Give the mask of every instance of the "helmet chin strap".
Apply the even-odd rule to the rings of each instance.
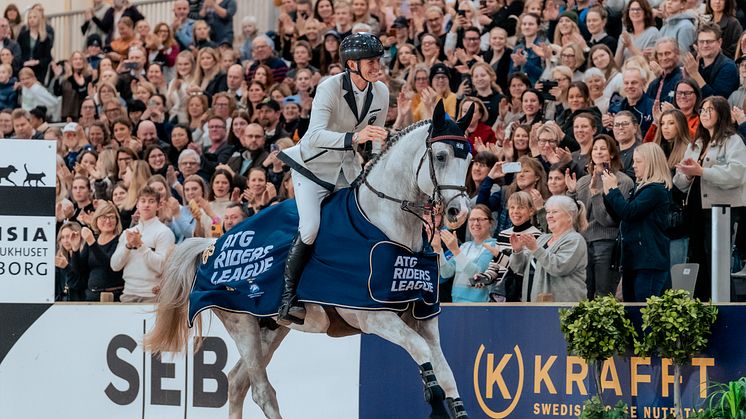
[[[356,60],[357,65],[358,69],[354,70],[348,67],[347,70],[349,73],[358,75],[361,78],[368,83],[372,83],[371,81],[366,79],[363,75],[360,70],[361,64],[361,60]]]

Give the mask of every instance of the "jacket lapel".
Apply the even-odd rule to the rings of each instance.
[[[352,84],[349,73],[347,73],[343,76],[343,80],[342,84],[343,88],[346,92],[344,98],[355,117],[359,123],[360,117],[358,113],[357,106],[353,89]]]
[[[368,87],[366,91],[366,96],[363,109],[357,119],[357,126],[364,120],[368,113],[370,109],[372,102],[373,98],[372,89],[372,83],[368,82]]]

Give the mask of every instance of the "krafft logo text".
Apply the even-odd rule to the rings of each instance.
[[[595,392],[592,376],[587,364],[580,357],[545,354],[533,354],[524,356],[519,345],[514,345],[512,353],[492,353],[484,345],[480,345],[474,357],[473,370],[473,386],[477,403],[484,414],[490,418],[497,419],[510,417],[545,416],[574,417],[582,412],[582,402],[578,402],[577,396],[586,396]],[[641,392],[652,393],[661,398],[667,398],[673,394],[674,373],[670,359],[654,359],[643,357],[631,357],[627,359],[613,358],[603,362],[601,373],[601,386],[605,394],[607,403],[614,404],[620,399],[630,405],[629,413],[632,418],[662,418],[674,413],[673,407],[636,405],[642,399],[635,399]],[[708,369],[715,366],[715,358],[692,358],[690,380],[697,380],[689,385],[696,385],[698,400],[683,401],[692,405],[702,401],[706,397]],[[526,394],[531,394],[531,405],[521,405],[520,400]],[[691,406],[683,408],[686,417],[694,411]],[[568,396],[574,396],[572,402],[564,402]]]

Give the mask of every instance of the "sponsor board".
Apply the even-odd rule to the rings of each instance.
[[[583,402],[596,392],[592,373],[582,359],[567,355],[565,342],[560,330],[557,306],[446,306],[439,317],[441,341],[445,355],[455,375],[459,391],[471,418],[539,418],[576,417],[580,412]],[[363,336],[361,354],[360,419],[399,418],[406,411],[408,417],[427,417],[428,411],[422,400],[422,385],[417,374],[417,366],[405,351],[375,337]],[[673,368],[669,360],[628,356],[611,359],[603,365],[602,384],[607,405],[622,400],[629,405],[632,418],[662,418],[673,412]],[[720,307],[708,350],[695,358],[682,372],[682,402],[687,412],[702,405],[709,384],[736,379],[746,374],[746,338],[739,330],[746,311],[746,306],[726,305]],[[628,313],[638,328],[640,323],[639,307],[628,307]]]
[[[0,319],[26,318],[26,322],[16,322],[0,327],[0,417],[29,419],[146,418],[168,419],[173,418],[228,418],[227,377],[238,359],[237,349],[218,319],[213,316],[204,322],[206,338],[199,352],[156,358],[144,352],[141,345],[144,330],[150,330],[154,317],[151,305],[88,305],[68,304],[42,305],[0,304]],[[360,337],[333,339],[326,336],[291,332],[279,348],[268,368],[268,375],[276,391],[281,412],[285,418],[356,418],[358,414],[359,360]],[[264,416],[248,394],[244,406],[244,417],[252,418]]]
[[[31,303],[50,302],[54,300],[55,204],[56,145],[54,141],[28,140],[3,140],[0,144],[0,302],[18,302]]]

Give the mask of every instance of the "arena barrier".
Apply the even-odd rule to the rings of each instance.
[[[239,356],[234,345],[216,317],[206,323],[206,339],[200,352],[157,360],[141,350],[143,332],[152,326],[151,306],[114,304],[0,304],[0,417],[27,419],[134,418],[227,418],[227,375]],[[574,417],[593,386],[587,367],[579,358],[567,357],[557,314],[558,306],[446,306],[440,317],[441,342],[472,418],[541,418]],[[425,418],[427,414],[415,363],[399,348],[372,336],[333,339],[325,336],[292,332],[275,355],[268,371],[285,419],[374,419]],[[634,418],[663,418],[672,404],[673,370],[666,360],[626,357],[607,363],[603,374],[606,402],[614,403],[620,399],[631,404]],[[683,403],[687,408],[699,404],[710,381],[700,382],[704,378],[720,382],[746,375],[746,341],[738,321],[746,316],[746,306],[722,305],[713,332],[711,348],[683,371]],[[264,417],[248,396],[244,408],[245,418]],[[639,307],[629,307],[632,318],[639,323]]]
[[[576,417],[584,401],[595,393],[593,378],[584,362],[577,357],[567,356],[566,347],[559,325],[558,306],[530,306],[516,304],[501,306],[457,306],[445,307],[440,317],[440,330],[443,349],[457,380],[461,396],[472,418],[541,418]],[[403,351],[375,337],[362,336],[360,419],[397,418],[406,410],[413,418],[427,417],[425,405],[413,402],[422,398],[421,384],[417,380],[416,368]],[[615,358],[604,365],[602,376],[605,400],[610,405],[621,399],[630,405],[633,418],[667,418],[673,404],[673,368],[668,360],[633,357]],[[707,353],[693,359],[691,366],[683,369],[682,402],[685,407],[700,406],[709,384],[736,379],[746,374],[746,338],[740,331],[746,311],[746,306],[721,305]],[[630,316],[638,327],[640,322],[639,306],[627,308]]]
[[[61,304],[45,305],[0,304],[0,418],[33,419],[90,419],[95,418],[120,419],[205,419],[228,418],[227,393],[227,374],[238,359],[236,347],[216,317],[204,324],[207,337],[200,352],[157,360],[142,352],[143,330],[151,329],[154,316],[149,305],[100,304],[96,305]],[[291,333],[279,348],[268,369],[270,380],[276,389],[279,403],[285,418],[356,418],[358,414],[359,362],[360,336],[333,339],[320,335]],[[262,414],[248,395],[244,408],[244,418],[262,418]]]

